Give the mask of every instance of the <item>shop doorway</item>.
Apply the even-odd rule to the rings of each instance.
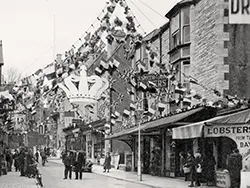
[[[217,169],[226,169],[227,167],[227,163],[228,157],[232,152],[233,150],[237,148],[237,145],[235,141],[228,137],[218,137],[216,141],[216,149],[217,157],[216,155],[217,161]]]
[[[143,147],[144,148],[143,153],[143,173],[145,174],[149,174],[150,170],[150,137],[145,136],[144,138]]]

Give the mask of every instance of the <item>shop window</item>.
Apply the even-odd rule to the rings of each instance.
[[[182,21],[183,23],[182,22],[183,38],[183,43],[187,43],[190,42],[190,9],[188,6],[186,9],[185,7],[182,11]]]

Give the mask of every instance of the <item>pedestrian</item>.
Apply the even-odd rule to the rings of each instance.
[[[37,164],[38,162],[39,164],[39,156],[38,149],[35,154]]]
[[[10,158],[12,158],[11,154],[9,150],[6,151],[6,155],[7,169],[9,171],[11,171],[11,163],[12,159]]]
[[[204,166],[205,174],[207,185],[208,186],[214,186],[216,182],[215,177],[216,177],[215,168],[216,163],[215,158],[212,153],[208,153],[208,154],[204,160]]]
[[[18,165],[18,161],[19,153],[17,149],[15,149],[13,157],[15,170],[16,172],[20,170]]]
[[[186,172],[185,174],[183,169],[186,162],[185,153],[184,152],[180,152],[179,154],[180,160],[179,164],[180,163],[179,165],[180,169],[179,168],[180,172],[180,176],[183,177],[184,176],[185,177],[185,181],[187,181],[188,180]]]
[[[202,156],[199,150],[195,153],[194,158],[195,156],[194,162],[195,172],[194,170],[193,176],[194,176],[193,180],[195,180],[195,185],[197,186],[201,186],[200,180],[201,182],[201,176],[203,165],[203,161]],[[193,184],[192,181],[191,184]]]
[[[106,172],[106,169],[108,174],[109,172],[109,171],[111,168],[111,157],[109,152],[107,152],[107,156],[105,157],[104,166],[103,164],[104,170],[103,172]]]
[[[234,149],[232,154],[229,156],[228,161],[228,170],[230,175],[231,183],[231,188],[239,188],[240,186],[241,175],[242,165],[242,158],[241,154],[240,154],[238,149]]]
[[[190,187],[194,187],[194,183],[193,185],[194,179],[195,168],[194,165],[194,156],[193,156],[191,151],[187,152],[187,157],[186,162],[184,166],[185,168],[190,169],[186,171],[186,176],[188,176],[188,177],[191,182],[192,183],[188,186]]]
[[[20,152],[18,159],[18,165],[20,169],[20,176],[25,176],[25,167],[24,169],[25,165],[25,152],[23,148]]]
[[[77,152],[75,158],[74,166],[75,170],[75,178],[77,181],[79,177],[81,181],[82,179],[82,169],[85,165],[85,158],[83,152]]]
[[[69,179],[73,178],[72,177],[72,173],[73,159],[73,152],[67,152],[67,156],[64,157],[63,162],[65,167],[64,172],[64,179],[67,179],[69,174]]]

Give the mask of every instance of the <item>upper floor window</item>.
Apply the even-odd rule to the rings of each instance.
[[[183,43],[184,43],[190,42],[190,7],[185,7],[187,8],[182,9],[182,22],[183,38]]]
[[[175,48],[180,42],[180,28],[179,30],[180,24],[180,19],[179,14],[176,14],[171,20],[170,25],[171,35],[171,39],[170,46],[171,44],[171,49]]]

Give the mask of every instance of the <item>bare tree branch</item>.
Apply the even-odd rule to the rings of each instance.
[[[7,71],[6,79],[7,83],[13,83],[17,82],[21,80],[21,73],[17,70],[19,69],[13,68],[9,68]]]

